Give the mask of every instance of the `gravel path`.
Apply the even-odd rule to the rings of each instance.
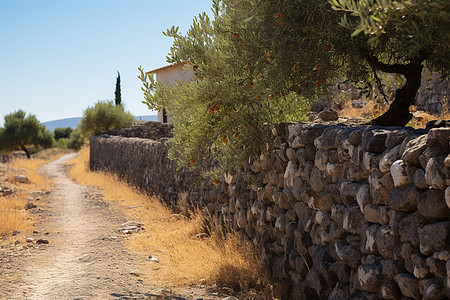
[[[37,221],[36,230],[30,237],[20,234],[15,236],[15,243],[0,248],[0,278],[0,299],[221,299],[196,286],[183,288],[180,296],[149,283],[148,278],[144,278],[138,268],[147,257],[125,250],[123,243],[128,236],[117,231],[118,227],[127,220],[122,212],[115,210],[113,206],[103,201],[100,192],[94,188],[79,185],[68,177],[68,167],[64,164],[76,154],[69,154],[41,167],[41,173],[54,179],[56,183],[53,191],[48,195],[48,199],[37,202],[37,208],[32,209]],[[32,242],[27,243],[26,238],[33,238]]]

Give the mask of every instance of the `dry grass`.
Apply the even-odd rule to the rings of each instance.
[[[196,213],[190,218],[178,214],[174,214],[160,202],[141,193],[124,183],[119,181],[115,176],[102,172],[89,172],[88,167],[89,151],[87,147],[80,150],[80,154],[69,163],[74,164],[70,175],[81,184],[99,186],[104,189],[106,199],[120,204],[131,220],[135,220],[145,223],[146,230],[132,235],[128,240],[127,246],[132,250],[147,256],[156,257],[160,263],[149,261],[144,267],[148,276],[152,281],[161,284],[169,284],[174,287],[190,284],[204,284],[230,287],[237,291],[253,289],[265,290],[266,295],[271,293],[271,287],[260,263],[256,250],[250,242],[246,241],[237,233],[231,233],[224,236],[218,231],[209,232],[205,235],[205,220],[201,213]]]
[[[23,210],[26,203],[27,202],[24,196],[15,194],[5,197],[0,198],[0,237],[2,237],[11,234],[14,230],[18,230],[22,232],[31,232],[32,228],[32,221],[25,210]]]
[[[39,175],[38,170],[42,165],[56,159],[66,152],[55,149],[51,149],[42,152],[30,159],[24,158],[16,158],[7,163],[6,177],[8,182],[18,186],[19,192],[8,196],[0,198],[0,237],[4,237],[10,234],[16,229],[22,232],[31,232],[33,221],[24,207],[27,202],[27,196],[23,193],[29,191],[50,190],[53,186],[53,182],[43,176]],[[24,174],[30,179],[30,183],[20,183],[15,181],[15,176]]]
[[[54,148],[41,151],[30,159],[24,158],[22,157],[13,159],[7,164],[9,171],[7,175],[8,178],[7,181],[16,185],[22,190],[28,191],[41,190],[50,190],[53,186],[53,182],[47,178],[44,177],[39,174],[38,169],[44,164],[54,160],[67,153],[67,150],[61,149],[56,149]],[[25,175],[30,179],[30,183],[19,183],[14,180],[16,175]]]
[[[351,117],[362,117],[368,119],[373,119],[379,116],[388,110],[388,106],[372,101],[368,101],[366,105],[359,109],[353,107],[351,101],[346,101],[343,105],[343,109],[341,110],[339,114],[340,116]]]
[[[340,116],[353,117],[362,117],[370,120],[375,118],[386,112],[389,106],[372,101],[368,101],[364,107],[359,109],[351,106],[351,101],[344,102],[343,109],[339,113]],[[433,115],[426,112],[421,111],[417,111],[417,107],[413,106],[410,109],[414,116],[412,119],[407,125],[412,127],[416,129],[425,128],[427,123],[434,120],[450,120],[450,109],[448,109],[448,106],[444,105],[445,108],[440,115]]]

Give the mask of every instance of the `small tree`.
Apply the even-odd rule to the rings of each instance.
[[[83,113],[80,125],[80,129],[81,135],[85,138],[89,137],[92,135],[96,135],[106,131],[118,128],[130,127],[135,119],[131,113],[125,111],[122,105],[116,105],[111,101],[99,101],[92,107],[88,107]]]
[[[115,106],[120,105],[122,104],[121,95],[121,86],[120,73],[118,72],[117,71],[118,75],[116,80],[115,95]]]
[[[62,138],[69,138],[73,130],[71,127],[67,127],[63,128],[57,127],[59,128],[55,128],[54,133],[54,137],[56,141],[57,141]]]
[[[51,132],[37,120],[36,116],[32,115],[26,116],[26,112],[19,110],[10,114],[9,114],[4,117],[4,127],[0,132],[0,150],[5,151],[12,151],[18,148],[23,150],[26,154],[27,158],[31,158],[31,153],[29,147],[33,145],[39,147],[48,148],[53,145],[53,137]]]

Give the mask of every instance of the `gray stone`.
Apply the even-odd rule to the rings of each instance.
[[[359,206],[361,210],[361,212],[364,212],[364,207],[367,205],[372,203],[372,201],[370,193],[370,186],[367,184],[363,184],[365,185],[361,185],[356,195],[356,199]]]
[[[425,150],[427,146],[426,143],[427,137],[426,135],[422,135],[407,142],[406,148],[402,155],[402,160],[408,165],[420,166],[420,163],[419,158]]]
[[[431,279],[425,279],[421,281],[421,285],[419,287],[423,296],[422,300],[441,300],[446,298],[446,296],[443,291],[443,289],[441,283],[437,280],[433,278]]]
[[[341,261],[336,261],[330,265],[330,272],[333,272],[338,278],[340,282],[344,282],[347,283],[349,282],[350,271],[348,266]]]
[[[440,157],[431,158],[426,165],[425,174],[425,178],[427,185],[433,188],[438,189],[446,189],[448,180],[450,184],[450,168],[444,167],[444,156]]]
[[[401,130],[394,130],[389,132],[386,139],[385,144],[388,149],[391,149],[398,145],[400,145],[411,133],[403,129]]]
[[[369,152],[380,153],[384,152],[386,149],[385,143],[387,136],[387,131],[380,129],[373,129],[371,130],[365,130],[362,137],[362,143],[363,149]]]
[[[448,208],[450,209],[450,186],[446,188],[445,193],[445,201]]]
[[[345,212],[343,222],[343,229],[347,231],[348,232],[355,234],[360,234],[360,232],[363,227],[364,220],[364,216],[361,212],[358,206],[350,206],[345,209]]]
[[[405,169],[406,165],[403,161],[404,160],[397,160],[391,165],[390,170],[394,183],[395,188],[396,187],[402,187],[407,185],[411,183],[408,174],[407,174]]]
[[[386,205],[389,203],[389,199],[390,193],[389,187],[386,187],[383,183],[383,177],[386,176],[382,174],[379,170],[375,168],[371,170],[369,177],[369,182],[371,194],[373,200],[373,204],[378,205],[383,204],[381,205]],[[386,172],[386,175],[390,176],[390,174]]]
[[[418,212],[426,218],[431,219],[443,218],[447,218],[450,214],[450,210],[445,202],[445,191],[436,189],[428,189],[426,198],[420,198],[417,206]]]
[[[419,246],[420,244],[419,236],[419,232],[426,224],[426,219],[416,212],[411,214],[410,214],[401,220],[399,226],[399,231],[401,239],[401,242],[408,242],[415,246]]]
[[[447,238],[450,233],[450,221],[448,222],[441,222],[424,226],[419,232],[420,248],[420,252],[425,255],[430,255],[435,252],[438,251],[448,250],[448,244]]]
[[[339,119],[338,114],[336,111],[329,109],[327,110],[321,111],[318,115],[318,117],[324,121],[328,122],[329,121],[335,121]]]
[[[339,300],[346,300],[350,298],[350,291],[349,286],[348,284],[344,284],[341,282],[340,282],[336,284],[332,292],[329,296],[328,299]]]
[[[405,269],[402,262],[393,260],[391,259],[386,259],[388,260],[383,260],[379,263],[382,265],[382,271],[383,277],[385,277],[389,279],[394,279],[394,277],[398,274],[402,273],[406,270]]]
[[[383,299],[392,300],[397,300],[401,298],[401,292],[396,282],[392,280],[384,280],[382,284],[380,289],[380,293],[383,298]]]
[[[419,300],[421,297],[419,291],[419,280],[417,279],[412,275],[408,273],[400,273],[394,277],[394,279],[397,283],[403,295],[410,298]]]
[[[395,236],[392,230],[386,225],[382,225],[379,229],[376,236],[376,242],[378,251],[382,256],[386,258],[399,259],[400,257],[400,250],[401,244],[399,236]]]
[[[444,164],[445,166],[450,168],[450,154],[448,154],[445,159],[444,162]]]
[[[444,159],[445,161],[445,156],[447,155],[449,151],[445,149],[441,148],[431,147],[427,147],[426,149],[419,158],[420,164],[423,169],[426,169],[427,163],[428,163],[430,159],[437,157],[444,157],[443,161]],[[440,167],[444,168],[444,164],[442,161],[442,166]]]
[[[345,205],[352,205],[357,203],[356,199],[356,195],[358,191],[361,186],[359,184],[346,181],[340,185],[340,193],[342,200]]]
[[[378,251],[376,241],[376,236],[380,226],[376,224],[374,224],[366,229],[363,235],[362,234],[361,249],[362,253],[367,254],[378,254]]]
[[[420,168],[416,169],[416,170],[414,174],[413,181],[415,186],[420,189],[425,189],[429,187],[426,182],[425,177],[425,171],[422,169]]]
[[[404,266],[408,272],[413,273],[414,273],[414,264],[412,260],[412,255],[417,252],[417,248],[412,246],[410,243],[403,243],[401,246],[401,256],[404,260]]]
[[[394,189],[391,194],[389,201],[389,206],[393,209],[398,211],[409,212],[416,211],[418,203],[420,199],[424,198],[424,196],[415,186],[411,185],[407,187],[400,189]]]
[[[366,291],[371,292],[378,292],[382,281],[382,277],[381,274],[382,272],[380,267],[374,264],[363,264],[365,265],[360,265],[358,268],[358,278],[361,288]]]
[[[414,276],[418,279],[425,279],[429,272],[429,267],[427,266],[425,258],[422,257],[418,254],[415,253],[411,255],[411,260],[414,266],[413,271]]]
[[[19,176],[15,176],[15,182],[20,183],[26,183],[24,184],[30,183],[30,179],[27,176],[23,175],[17,175]]]
[[[400,222],[403,218],[407,216],[407,214],[403,212],[400,212],[395,210],[391,210],[388,212],[389,220],[389,227],[392,231],[394,235],[399,235],[400,226]]]
[[[324,188],[324,183],[322,178],[322,174],[318,168],[314,166],[311,172],[310,179],[309,183],[310,183],[312,189],[316,192],[321,192]]]
[[[363,212],[365,220],[372,223],[381,223],[380,220],[378,212],[378,207],[374,205],[369,204],[364,207]]]
[[[396,161],[400,159],[399,149],[400,151],[400,145],[398,145],[393,148],[387,148],[391,150],[387,150],[380,160],[379,164],[379,168],[382,173],[390,171],[392,164]]]
[[[350,133],[348,138],[347,140],[352,146],[357,147],[360,145],[361,145],[362,139],[362,131],[358,130],[355,130]]]
[[[300,177],[296,177],[293,182],[292,193],[295,199],[300,200],[301,200],[302,193],[305,191],[305,184],[302,178]]]
[[[450,137],[450,128],[446,127],[448,128],[433,128],[429,130],[427,138],[427,146],[432,147],[437,147],[446,149],[450,151],[449,141]]]
[[[314,195],[309,198],[308,203],[309,207],[314,208],[312,209],[320,210],[326,212],[330,212],[332,207],[334,204],[333,199],[331,195],[325,191],[319,194]]]
[[[352,268],[357,268],[360,262],[362,255],[362,253],[354,246],[353,246],[341,241],[338,241],[334,243],[336,253],[340,260],[347,265]]]
[[[446,262],[435,258],[432,256],[431,256],[426,259],[426,263],[428,266],[430,271],[434,276],[438,278],[443,279],[445,278],[447,274],[446,269]]]

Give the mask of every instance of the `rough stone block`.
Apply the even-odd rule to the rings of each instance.
[[[402,155],[402,160],[408,165],[420,166],[420,163],[419,158],[425,150],[427,146],[426,143],[427,137],[426,135],[422,135],[418,137],[413,139],[408,142],[407,141],[406,147]]]
[[[387,148],[391,150],[386,150],[386,151],[382,156],[379,163],[379,167],[380,171],[384,173],[390,171],[392,164],[396,161],[400,159],[399,149],[400,151],[400,145],[398,145],[393,148]]]
[[[449,142],[450,136],[450,128],[446,127],[442,127],[444,128],[433,128],[429,130],[427,137],[427,146],[432,147],[436,147],[443,148],[449,150],[450,150]]]
[[[383,299],[390,300],[396,300],[401,298],[401,292],[396,282],[392,280],[384,280],[382,284],[380,289],[380,293],[383,298]]]
[[[410,242],[414,246],[419,246],[420,244],[419,235],[419,231],[427,224],[426,219],[416,212],[411,214],[410,214],[401,220],[399,226],[399,233],[401,238],[401,242]]]
[[[445,201],[448,208],[450,209],[450,186],[446,188],[445,193]]]
[[[389,206],[393,209],[398,211],[407,212],[411,212],[417,210],[417,206],[420,199],[425,198],[425,194],[421,193],[415,186],[411,185],[405,188],[397,188],[393,190],[390,196],[389,202]]]
[[[390,170],[394,184],[395,187],[402,187],[407,185],[411,183],[410,179],[405,169],[406,165],[403,161],[404,160],[397,160],[391,165]]]
[[[413,181],[416,187],[420,189],[425,189],[429,187],[426,182],[425,177],[425,172],[423,169],[419,168],[415,171],[413,178]]]
[[[362,253],[367,254],[378,254],[378,251],[376,241],[376,235],[378,231],[380,226],[376,224],[374,224],[366,229],[362,236],[361,243],[361,249]]]
[[[347,231],[354,234],[360,234],[360,232],[363,227],[364,220],[364,216],[361,212],[358,206],[350,206],[345,209],[345,212],[343,222],[343,229]]]
[[[405,270],[403,263],[401,261],[397,261],[390,259],[386,259],[388,260],[382,260],[380,263],[382,267],[382,271],[383,277],[390,279],[394,279],[395,276],[406,271]]]
[[[410,298],[418,300],[422,298],[419,292],[419,280],[415,278],[412,274],[406,273],[400,273],[394,277],[394,279],[397,283],[403,295]]]
[[[450,215],[450,210],[445,201],[445,191],[436,189],[428,189],[426,198],[420,198],[417,206],[418,212],[426,218],[429,219],[448,218]]]
[[[382,282],[382,278],[381,274],[382,272],[381,268],[377,265],[373,264],[363,264],[365,265],[360,265],[358,268],[358,278],[361,288],[366,291],[375,293],[379,291],[380,286]]]
[[[432,158],[427,162],[425,170],[425,180],[428,186],[432,188],[439,189],[446,189],[448,180],[450,183],[450,168],[444,166],[444,156],[439,156],[441,157],[436,157]]]
[[[373,130],[366,129],[363,134],[362,137],[362,143],[363,149],[369,152],[380,153],[381,153],[386,150],[385,142],[386,140],[388,131],[380,129],[371,129]]]
[[[356,199],[356,195],[361,186],[359,184],[346,181],[340,184],[340,195],[344,204],[347,205],[352,205],[357,203]]]
[[[435,258],[432,256],[431,256],[426,259],[426,263],[428,266],[431,273],[438,278],[443,279],[445,278],[447,274],[446,269],[446,262]]]
[[[450,222],[438,222],[440,223],[430,224],[425,226],[421,229],[419,231],[420,248],[420,252],[425,255],[430,255],[437,251],[448,250],[449,244],[448,238],[450,233]]]
[[[382,225],[379,229],[376,236],[376,242],[378,251],[383,257],[388,258],[396,259],[396,260],[400,258],[400,250],[401,244],[399,236],[395,236],[393,231],[386,225]]]

